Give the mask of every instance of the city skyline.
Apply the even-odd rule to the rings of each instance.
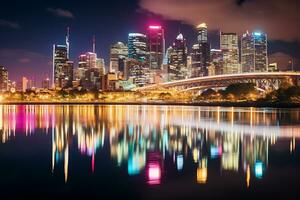
[[[41,10],[33,15],[39,15],[46,20],[44,24],[40,20],[34,19],[29,16],[21,20],[22,12],[17,15],[11,16],[14,12],[21,8],[19,4],[9,15],[5,10],[1,15],[1,22],[2,42],[3,46],[0,52],[1,65],[5,66],[10,71],[15,73],[10,73],[11,79],[17,81],[23,76],[35,79],[39,84],[41,75],[51,77],[52,73],[51,53],[48,47],[54,44],[63,42],[63,37],[66,27],[70,25],[71,31],[71,59],[76,63],[79,55],[88,51],[92,51],[92,40],[94,34],[96,37],[96,51],[100,57],[104,58],[106,63],[106,70],[109,66],[109,46],[119,41],[123,42],[127,42],[127,34],[130,32],[140,32],[146,34],[147,26],[152,23],[161,25],[165,30],[166,48],[170,46],[180,31],[182,32],[187,41],[189,53],[192,45],[196,40],[197,31],[194,24],[186,24],[185,20],[180,21],[166,18],[151,13],[145,9],[141,11],[141,7],[145,7],[144,1],[133,1],[125,2],[117,1],[116,11],[129,10],[133,11],[131,15],[126,17],[121,14],[115,15],[112,18],[120,20],[118,25],[118,30],[111,27],[116,25],[114,20],[110,20],[106,13],[102,13],[98,12],[92,16],[80,15],[78,3],[54,2],[51,4],[46,3],[39,3],[34,6]],[[275,53],[280,54],[276,57],[282,61],[285,57],[280,55],[288,54],[294,57],[296,63],[298,55],[297,51],[299,45],[298,41],[292,42],[291,38],[285,38],[290,41],[288,42],[278,38],[274,39],[276,33],[267,31],[268,27],[261,27],[261,31],[267,32],[269,41],[269,56]],[[219,24],[197,19],[198,23],[207,22],[209,29],[209,37],[212,48],[218,48],[218,29],[214,28]],[[249,27],[240,27],[245,33],[248,29],[251,32],[256,30],[249,28],[253,25],[250,22]],[[112,8],[111,3],[105,3],[101,6]],[[237,32],[240,38],[241,36],[240,30],[232,29],[232,32]],[[138,20],[130,17],[132,15],[139,16]],[[12,9],[12,5],[7,4],[7,10]],[[98,16],[103,15],[107,17],[100,20]],[[26,40],[19,34],[26,34]],[[38,29],[37,27],[45,27],[45,30]],[[32,26],[32,24],[39,24],[39,26]],[[244,2],[242,6],[248,6]],[[294,2],[296,7],[299,5]],[[258,21],[257,26],[261,25]],[[56,26],[52,28],[51,24]],[[43,12],[40,8],[44,8]],[[85,18],[84,22],[81,21]]]

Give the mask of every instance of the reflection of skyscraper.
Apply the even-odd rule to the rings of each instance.
[[[148,43],[149,61],[150,70],[161,70],[164,56],[165,50],[165,46],[164,29],[160,26],[149,26],[147,30]]]
[[[220,35],[220,47],[223,53],[223,73],[226,74],[233,74],[238,73],[240,72],[239,57],[238,37],[236,33],[225,33],[221,32]]]
[[[267,35],[264,33],[259,32],[255,32],[251,34],[247,32],[242,36],[241,45],[241,57],[242,71],[245,72],[262,72],[267,71],[268,62],[267,57]]]
[[[128,57],[142,62],[147,60],[147,39],[146,35],[139,33],[129,33],[128,38]]]
[[[210,60],[210,46],[208,42],[208,38],[207,25],[203,23],[197,26],[198,34],[198,43],[193,45],[192,50],[191,57],[192,55],[192,77],[196,77],[207,76],[208,74],[208,68]]]

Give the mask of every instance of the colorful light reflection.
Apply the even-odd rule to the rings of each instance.
[[[261,179],[263,175],[263,163],[259,161],[260,162],[256,162],[255,165],[255,177]]]
[[[157,163],[150,163],[148,168],[148,183],[151,185],[160,184],[161,176],[161,169],[159,164]]]

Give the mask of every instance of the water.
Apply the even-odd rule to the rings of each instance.
[[[136,199],[149,199],[226,198],[247,198],[251,199],[276,197],[289,198],[297,195],[300,176],[300,152],[298,147],[300,134],[300,109],[275,109],[169,106],[150,106],[130,105],[126,106],[62,105],[0,105],[0,197],[52,199],[57,197],[66,199],[82,197]]]

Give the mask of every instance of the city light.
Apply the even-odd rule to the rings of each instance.
[[[261,179],[263,176],[263,163],[259,161],[255,163],[255,177]]]
[[[148,182],[151,186],[152,185],[160,184],[161,175],[161,171],[160,166],[158,163],[150,163],[148,167]]]
[[[150,29],[161,29],[161,26],[154,25],[150,25],[149,28]]]
[[[254,32],[253,34],[256,36],[261,36],[263,34],[260,32]]]

